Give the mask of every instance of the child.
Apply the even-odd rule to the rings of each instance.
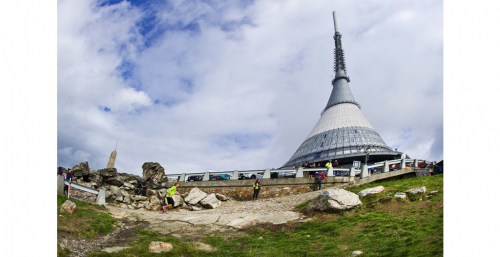
[[[174,202],[172,198],[172,197],[174,194],[179,195],[179,193],[175,190],[179,187],[179,183],[176,183],[174,186],[169,189],[166,195],[167,204],[166,206],[162,206],[163,212],[162,214],[168,213],[166,210],[169,208],[173,208]]]

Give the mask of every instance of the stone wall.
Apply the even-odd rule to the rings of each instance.
[[[272,186],[263,186],[259,193],[259,198],[269,198],[281,196],[294,195],[309,192],[317,189],[317,186],[303,185],[297,186],[276,187]],[[251,200],[253,196],[254,191],[252,187],[214,187],[210,188],[199,188],[204,192],[208,194],[212,193],[216,193],[231,197],[236,200]],[[192,187],[185,188],[181,187],[178,190],[181,194],[189,192],[192,188]]]

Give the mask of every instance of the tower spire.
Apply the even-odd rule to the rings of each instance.
[[[347,76],[344,51],[341,40],[342,36],[338,29],[338,24],[336,20],[335,10],[332,14],[333,14],[333,18],[335,30],[334,40],[335,42],[335,63],[334,65],[335,77],[332,81],[333,88],[327,105],[324,110],[325,111],[332,106],[343,103],[350,103],[354,104],[360,108],[360,105],[355,100],[349,87],[350,78]]]

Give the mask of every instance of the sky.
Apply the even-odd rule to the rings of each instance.
[[[59,0],[57,4],[57,165],[68,168],[86,160],[92,169],[104,169],[116,145],[117,156],[115,164],[118,172],[141,175],[143,162],[159,162],[167,174],[278,168],[288,161],[316,124],[330,96],[333,73],[334,27],[331,11],[335,11],[342,40],[351,90],[363,113],[389,147],[396,148],[414,158],[438,161],[443,160],[443,1],[298,1],[294,0],[238,1],[77,1]]]

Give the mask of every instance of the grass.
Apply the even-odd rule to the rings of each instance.
[[[113,225],[117,220],[109,215],[106,211],[105,207],[75,200],[70,200],[76,204],[78,211],[72,215],[65,212],[60,212],[60,206],[68,199],[65,197],[57,196],[57,227],[59,235],[70,238],[82,238],[91,239],[101,235],[109,234],[113,229]]]
[[[308,204],[314,200],[311,199],[307,201],[296,206],[295,208],[302,208],[306,206]]]
[[[309,222],[291,226],[276,226],[272,229],[264,228],[247,230],[248,235],[228,241],[220,237],[205,237],[202,241],[218,249],[213,252],[207,252],[196,249],[193,242],[172,237],[166,237],[150,231],[139,231],[140,235],[136,241],[129,243],[130,248],[111,254],[103,252],[93,252],[89,256],[166,256],[166,254],[154,254],[148,252],[148,247],[151,241],[161,241],[173,244],[173,249],[167,256],[349,256],[352,251],[359,250],[363,252],[363,256],[443,256],[443,175],[428,177],[420,177],[370,184],[346,189],[352,192],[356,193],[366,188],[382,185],[387,189],[381,193],[361,198],[363,205],[353,210],[336,213],[309,213],[314,219]],[[422,186],[427,186],[427,192],[412,200],[396,200],[385,196]],[[438,190],[439,192],[429,197],[429,191]],[[298,208],[304,207],[308,202],[296,206]]]

